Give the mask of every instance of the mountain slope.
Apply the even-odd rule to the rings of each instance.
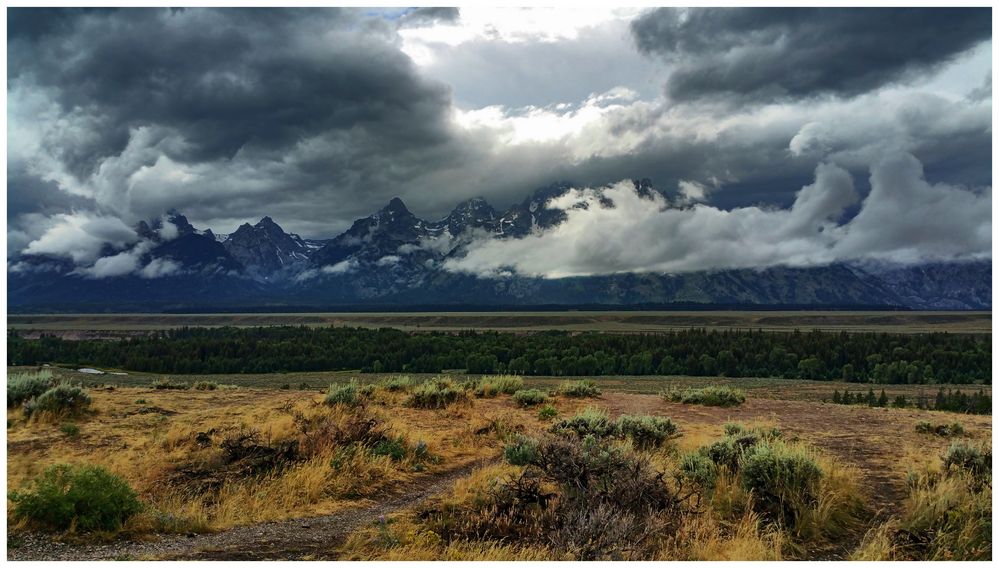
[[[275,276],[282,271],[290,269],[295,265],[307,262],[312,249],[306,241],[297,235],[287,233],[269,217],[265,216],[255,225],[243,224],[222,242],[224,249],[247,269],[248,274],[257,278],[268,279]]]
[[[447,258],[462,254],[472,238],[516,239],[554,227],[564,220],[564,211],[545,208],[547,200],[564,195],[571,186],[566,181],[541,188],[501,213],[479,197],[459,204],[444,218],[430,223],[415,216],[398,197],[373,214],[356,220],[348,230],[328,241],[311,241],[286,232],[266,215],[255,225],[245,224],[229,235],[217,235],[210,229],[198,230],[177,210],[135,226],[138,241],[119,251],[106,246],[103,257],[119,256],[134,263],[134,270],[99,278],[65,258],[33,255],[14,256],[8,263],[8,303],[11,311],[129,311],[217,307],[373,305],[459,305],[506,306],[607,304],[611,305],[688,303],[719,306],[784,305],[824,307],[871,306],[962,310],[991,308],[991,260],[903,265],[869,263],[800,268],[776,266],[764,269],[724,270],[677,274],[636,273],[554,279],[510,275],[492,278],[446,271],[441,267]],[[638,192],[657,191],[645,180],[634,182]]]

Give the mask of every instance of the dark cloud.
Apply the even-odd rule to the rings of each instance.
[[[61,213],[67,210],[94,207],[94,201],[61,191],[56,183],[40,179],[36,176],[18,167],[9,169],[7,179],[7,211],[9,219],[24,214],[31,213],[50,214]]]
[[[405,143],[434,144],[443,136],[441,128],[450,104],[448,88],[420,79],[408,58],[398,51],[389,37],[361,25],[352,13],[334,10],[182,10],[137,9],[112,12],[75,12],[57,17],[50,33],[25,34],[10,42],[9,80],[27,82],[52,91],[64,112],[75,110],[94,122],[93,135],[85,143],[62,149],[62,157],[76,175],[90,174],[104,158],[122,153],[134,128],[152,124],[170,129],[182,137],[184,142],[163,149],[171,159],[190,163],[231,157],[244,148],[283,152],[290,145],[330,131],[357,131],[369,134],[392,132]],[[49,12],[18,19],[29,22],[50,20]]]
[[[408,12],[399,19],[399,25],[403,27],[416,27],[430,25],[442,22],[456,22],[460,17],[460,12],[459,8],[453,7],[421,7]]]
[[[909,152],[922,163],[929,184],[991,185],[991,92],[963,98],[981,79],[981,65],[955,64],[975,82],[945,97],[923,88],[938,75],[924,73],[922,83],[848,97],[806,97],[768,105],[729,105],[728,101],[694,100],[678,106],[658,96],[660,61],[633,52],[629,24],[619,19],[559,40],[475,38],[445,49],[449,57],[416,66],[405,53],[398,14],[349,10],[125,10],[15,13],[16,31],[8,41],[8,196],[9,246],[22,250],[30,244],[89,262],[113,217],[128,226],[177,207],[198,227],[224,232],[269,214],[289,230],[309,237],[330,238],[399,195],[421,218],[438,219],[462,200],[482,195],[501,210],[557,179],[594,187],[624,179],[648,178],[672,197],[683,187],[705,187],[710,205],[726,210],[757,205],[790,207],[799,188],[812,183],[817,163],[831,163],[852,175],[859,196],[869,194],[867,171],[887,151]],[[822,15],[761,18],[759,9],[720,16],[694,11],[694,20],[677,21],[670,45],[679,70],[716,58],[724,63],[750,49],[804,41],[795,28],[811,29],[847,71],[858,65],[851,50],[820,24]],[[930,49],[911,46],[911,70],[931,65]],[[131,259],[121,256],[96,268],[102,272],[128,269]],[[828,85],[828,68],[822,67],[812,85]],[[788,61],[807,61],[819,47],[805,46],[807,54]],[[455,85],[457,99],[471,104],[455,107],[449,85]],[[769,79],[787,94],[779,72]],[[695,24],[715,17],[727,25]],[[869,29],[857,41],[874,43]],[[639,76],[649,89],[627,83]],[[643,16],[640,28],[662,13]],[[954,36],[949,23],[937,33]]]
[[[114,8],[37,8],[8,8],[7,13],[7,33],[8,41],[23,39],[36,40],[46,35],[64,32],[71,28],[76,19],[82,15],[114,11]]]
[[[661,8],[642,15],[632,23],[632,32],[640,51],[666,58],[676,65],[665,87],[673,100],[689,100],[704,97],[733,97],[762,100],[815,96],[822,94],[853,95],[862,93],[947,61],[981,41],[991,38],[991,9],[885,8],[869,9],[837,8],[705,8],[688,10]]]

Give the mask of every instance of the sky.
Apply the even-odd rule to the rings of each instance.
[[[567,209],[567,221],[556,229],[516,241],[482,240],[447,268],[484,274],[510,269],[550,277],[635,271],[677,271],[876,258],[908,262],[938,258],[991,257],[991,14],[989,9],[561,8],[275,9],[8,9],[8,257],[26,253],[61,255],[86,268],[96,266],[102,251],[135,243],[134,224],[177,208],[196,226],[224,233],[268,215],[290,231],[315,239],[334,236],[398,195],[420,218],[440,219],[462,200],[482,196],[499,210],[521,201],[538,187],[565,180],[577,189],[553,205]],[[624,181],[648,177],[663,195],[641,197]]]

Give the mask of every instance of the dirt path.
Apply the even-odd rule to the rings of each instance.
[[[423,478],[399,488],[390,496],[367,507],[350,509],[326,516],[265,523],[239,527],[220,532],[193,536],[165,535],[150,542],[120,541],[104,544],[73,545],[55,541],[47,535],[37,533],[8,535],[8,560],[129,560],[146,559],[169,560],[334,560],[334,547],[351,533],[366,524],[374,522],[381,516],[414,506],[449,489],[455,481],[488,462],[479,461]]]

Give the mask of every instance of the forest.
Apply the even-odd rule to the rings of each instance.
[[[915,334],[820,332],[719,331],[698,329],[640,334],[545,332],[522,334],[482,331],[451,333],[410,333],[393,329],[282,326],[247,328],[181,328],[118,341],[66,340],[51,335],[29,340],[12,330],[8,334],[8,365],[67,364],[173,374],[230,374],[349,370],[368,372],[424,372],[513,373],[538,376],[671,375],[785,378],[891,384],[991,383],[991,349],[989,336],[945,333]]]

